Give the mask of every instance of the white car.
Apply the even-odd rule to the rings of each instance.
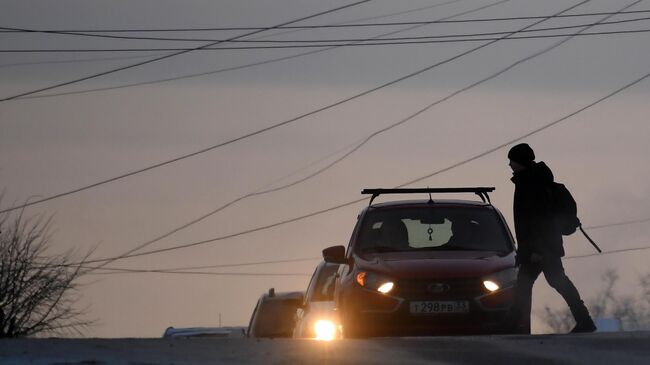
[[[295,318],[296,322],[293,334],[293,338],[310,338],[320,340],[331,340],[336,338],[340,338],[340,325],[337,314],[335,310],[334,296],[334,287],[339,264],[327,263],[323,261],[316,268],[306,291],[302,305],[297,309]]]
[[[209,337],[225,338],[240,337],[245,337],[245,327],[203,327],[181,328],[168,327],[163,334],[163,338],[186,338]]]

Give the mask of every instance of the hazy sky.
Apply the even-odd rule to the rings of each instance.
[[[206,76],[105,91],[0,102],[0,187],[5,189],[3,208],[33,195],[48,196],[112,177],[226,141],[355,95],[478,46],[476,42],[338,48],[288,60]],[[80,254],[99,244],[95,257],[115,256],[268,184],[275,186],[306,176],[340,155],[312,164],[448,95],[554,43],[562,38],[504,40],[430,71],[329,110],[214,151],[106,185],[29,208],[28,214],[55,214],[52,253],[75,248]],[[358,199],[364,187],[392,187],[459,162],[569,114],[650,72],[650,33],[580,36],[479,86],[446,101],[405,124],[379,135],[334,168],[290,189],[242,201],[205,220],[146,248],[155,249],[226,235],[288,219]],[[650,192],[648,100],[650,80],[643,82],[566,121],[526,139],[555,172],[557,179],[569,185],[579,203],[580,215],[586,226],[650,217]],[[167,326],[216,326],[221,312],[224,325],[246,325],[257,298],[271,286],[279,291],[304,289],[310,277],[253,277],[150,274],[91,276],[82,290],[83,302],[100,324],[87,332],[89,336],[160,336]],[[268,27],[352,2],[312,0],[182,1],[1,1],[0,27],[67,30],[252,26]],[[305,220],[201,246],[115,262],[110,267],[149,269],[317,257],[324,247],[348,242],[357,214],[364,202]],[[141,53],[104,52],[100,53],[0,53],[0,99],[141,61]],[[313,49],[198,51],[36,95],[101,88],[207,72],[297,54]],[[496,186],[493,202],[511,222],[512,188],[505,148],[488,156],[418,183],[413,186]],[[650,250],[565,261],[567,272],[586,299],[595,294],[605,268],[618,268],[622,278],[621,292],[632,292],[638,276],[646,271]],[[178,42],[115,40],[66,35],[0,33],[0,49],[48,49],[176,47]],[[334,24],[426,7],[443,1],[373,1],[303,22],[307,24]],[[550,15],[581,1],[512,0],[466,15],[462,19]],[[649,245],[650,224],[638,224],[592,231],[592,235],[605,251]],[[536,20],[428,25],[392,37],[508,31],[522,28]],[[445,5],[378,19],[372,22],[428,21],[438,19],[498,2],[461,0]],[[276,35],[268,39],[330,39],[371,37],[407,26],[310,30]],[[291,264],[224,268],[220,272],[312,273],[316,260]],[[535,289],[535,309],[564,306],[560,297],[540,278]],[[615,12],[635,1],[592,0],[574,9],[572,13]],[[247,32],[148,33],[144,35],[222,39]],[[577,234],[566,240],[567,255],[592,253],[589,243]],[[538,28],[597,22],[602,16],[548,20]],[[648,29],[648,20],[602,26],[589,31]],[[644,17],[644,13],[616,16],[609,21]],[[650,10],[645,0],[627,10]],[[277,183],[278,179],[309,165],[307,169]],[[194,48],[205,43],[181,43]],[[568,28],[554,34],[576,32]],[[537,322],[533,330],[545,330]]]

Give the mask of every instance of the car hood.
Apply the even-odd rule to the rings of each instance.
[[[401,252],[368,254],[361,256],[355,255],[355,265],[359,269],[382,273],[395,278],[455,278],[474,277],[493,273],[514,266],[514,251],[502,257],[495,252],[481,251],[420,251],[418,252]]]

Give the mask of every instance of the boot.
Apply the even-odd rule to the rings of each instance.
[[[593,332],[597,330],[597,328],[588,312],[587,313],[585,309],[585,312],[580,315],[575,317],[576,321],[576,325],[571,331],[570,333],[589,333]]]
[[[589,333],[594,332],[598,329],[597,328],[594,323],[590,318],[588,322],[578,322],[575,326],[571,331],[570,333]]]
[[[572,306],[569,307],[576,321],[576,325],[571,331],[570,333],[590,333],[596,331],[597,329],[588,311],[582,300],[581,300]]]

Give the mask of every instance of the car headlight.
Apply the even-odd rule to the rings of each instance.
[[[485,288],[491,292],[497,291],[502,288],[506,288],[514,285],[517,278],[518,270],[516,267],[512,267],[486,276],[483,280],[483,284]]]
[[[335,339],[337,332],[337,327],[335,323],[329,320],[319,320],[314,323],[314,332],[316,335],[315,339],[322,341],[331,341]]]
[[[500,287],[498,284],[493,281],[489,280],[485,280],[484,282],[483,280],[484,287],[490,291],[491,292],[497,291]]]
[[[366,271],[359,271],[356,275],[356,282],[361,286],[368,289],[375,290],[381,293],[386,294],[393,290],[395,284],[393,280],[383,275]]]

